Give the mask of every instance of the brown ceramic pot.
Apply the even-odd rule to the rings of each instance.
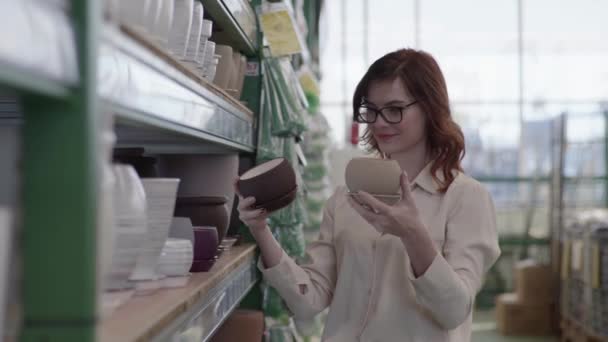
[[[191,219],[193,226],[209,226],[216,227],[218,234],[218,243],[221,243],[227,232],[229,219],[229,213],[226,204],[227,198],[223,196],[199,196],[195,197],[178,197],[176,203],[175,216],[185,216]]]
[[[256,207],[264,208],[270,212],[281,208],[291,203],[295,197],[297,186],[295,172],[286,158],[278,158],[258,165],[241,175],[237,183],[240,194],[244,197],[255,197],[256,201]]]

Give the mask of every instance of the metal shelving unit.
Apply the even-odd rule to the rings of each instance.
[[[14,3],[4,2],[0,5],[0,28],[6,35],[0,48],[0,84],[15,91],[59,99],[67,97],[70,93],[70,89],[77,85],[76,47],[73,40],[75,34],[68,15],[60,9],[40,2],[28,1]]]
[[[213,18],[215,22],[222,30],[214,33],[214,39],[217,38],[239,49],[249,56],[257,54],[258,38],[257,19],[254,11],[247,0],[202,0],[206,13]]]
[[[207,340],[216,330],[254,285],[257,280],[257,273],[255,269],[255,245],[245,245],[235,247],[225,253],[210,272],[194,274],[186,287],[177,289],[165,289],[149,296],[136,298],[127,303],[101,324],[99,331],[99,340],[108,342],[133,341],[164,341],[171,340],[176,334],[197,335],[201,341]]]
[[[22,109],[23,169],[21,203],[23,249],[23,322],[19,338],[23,341],[93,342],[105,334],[112,337],[111,325],[133,308],[129,303],[110,318],[98,318],[97,205],[98,182],[95,149],[98,136],[97,118],[105,110],[116,114],[116,130],[119,145],[137,145],[158,153],[255,153],[256,120],[251,110],[175,64],[111,24],[102,21],[101,1],[68,1],[68,9],[56,8],[51,4],[28,0],[0,3],[1,40],[9,43],[0,48],[0,88],[17,97]],[[189,321],[200,319],[207,329],[204,338],[209,338],[257,281],[254,263],[255,246],[242,246],[222,255],[215,272],[194,276],[187,290],[165,290],[155,298],[139,298],[136,305],[152,308],[168,296],[182,300],[175,310],[165,307],[163,312],[156,312],[156,319],[129,328],[125,335],[135,337],[169,336]],[[248,1],[203,1],[205,8],[239,49],[252,57],[257,53],[258,22]],[[35,63],[60,62],[60,69],[39,69]],[[36,29],[55,29],[53,36],[36,35]],[[201,315],[209,306],[214,310],[213,319]]]
[[[123,33],[117,27],[103,27],[99,61],[99,94],[111,111],[116,112],[118,123],[125,127],[119,132],[120,144],[145,144],[163,152],[180,152],[183,148],[190,149],[193,143],[198,151],[204,151],[207,146],[215,152],[229,150],[244,152],[253,152],[255,148],[253,113],[241,104],[214,92],[212,86],[185,74],[175,63],[171,63],[170,57],[162,58]]]

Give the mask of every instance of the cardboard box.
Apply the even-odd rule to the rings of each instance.
[[[555,333],[555,328],[553,316],[554,305],[549,303],[535,303],[531,304],[521,301],[518,297],[516,293],[506,293],[497,297],[496,304],[496,312],[497,330],[504,335],[551,335]]]
[[[218,330],[211,338],[211,342],[262,342],[265,328],[263,312],[259,311],[238,309],[233,312],[226,320]]]
[[[515,266],[515,288],[520,303],[530,304],[551,303],[556,302],[555,288],[550,264],[542,265],[533,260],[529,259],[518,262]]]

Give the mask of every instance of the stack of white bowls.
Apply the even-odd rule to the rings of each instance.
[[[187,44],[186,53],[182,60],[186,64],[190,66],[196,70],[198,67],[198,54],[200,43],[200,39],[202,31],[203,25],[203,6],[199,1],[195,1],[194,8],[192,17],[192,21]]]
[[[220,56],[219,64],[217,66],[217,73],[214,78],[213,83],[223,89],[228,89],[229,82],[232,77],[234,67],[233,62],[233,48],[228,45],[216,44],[215,52]]]
[[[131,0],[129,1],[117,1],[117,5],[112,6],[115,8],[117,7],[118,15],[118,19],[121,23],[129,25],[141,31],[145,31],[146,25],[146,20],[147,14],[150,10],[151,0]]]
[[[159,257],[163,246],[167,238],[174,210],[179,179],[175,178],[143,178],[142,183],[146,194],[147,210],[147,219],[148,233],[145,238],[144,244],[141,252],[138,256],[135,270],[131,276],[131,280],[136,282],[136,294],[147,294],[153,292],[163,285],[158,281],[165,277],[156,272]]]
[[[236,51],[233,51],[232,58],[232,62],[233,66],[230,80],[226,89],[227,92],[232,96],[237,99],[239,99],[241,94],[244,82],[247,60],[245,56]]]
[[[114,164],[112,169],[115,181],[113,192],[114,214],[114,225],[113,248],[111,258],[111,266],[109,272],[104,275],[105,291],[103,298],[103,314],[108,314],[131,297],[134,291],[134,286],[129,279],[134,270],[138,256],[142,251],[143,244],[147,231],[146,196],[143,186],[135,170],[129,165]]]
[[[207,56],[206,50],[207,48],[207,43],[212,34],[213,22],[204,18],[203,22],[198,54],[197,56],[198,70],[200,75],[203,76],[204,74],[204,68]]]
[[[160,14],[163,0],[148,0],[148,7],[144,9],[144,23],[145,31],[144,31],[147,35],[152,36]]]
[[[217,65],[219,62],[219,56],[215,56],[216,43],[212,41],[208,40],[205,45],[204,55],[205,54],[203,63],[202,68],[203,72],[202,73],[204,78],[212,82],[214,78],[217,69]]]
[[[169,37],[172,26],[174,14],[174,0],[159,0],[160,2],[158,12],[156,17],[156,21],[152,29],[151,33],[154,39],[159,45],[167,50],[168,46]]]
[[[166,276],[163,282],[165,287],[180,287],[186,285],[190,274],[189,272],[193,259],[193,246],[191,241],[187,239],[168,238],[164,245],[159,258],[158,267],[158,272]]]
[[[179,59],[185,58],[189,40],[192,25],[194,8],[194,0],[174,0],[174,18],[169,37],[169,50]]]

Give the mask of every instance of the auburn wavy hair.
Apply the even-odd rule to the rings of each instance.
[[[426,128],[427,144],[433,159],[431,170],[432,177],[440,186],[439,192],[445,192],[456,177],[452,174],[453,170],[462,171],[461,162],[465,154],[465,147],[464,136],[460,127],[452,118],[445,79],[437,62],[428,52],[411,49],[401,49],[385,55],[371,65],[356,87],[353,98],[353,120],[355,120],[359,109],[368,93],[369,86],[372,81],[400,79],[407,90],[420,107],[426,116]],[[382,154],[368,126],[365,131],[362,138],[363,145],[368,151]],[[439,170],[443,176],[443,180],[436,176]]]

